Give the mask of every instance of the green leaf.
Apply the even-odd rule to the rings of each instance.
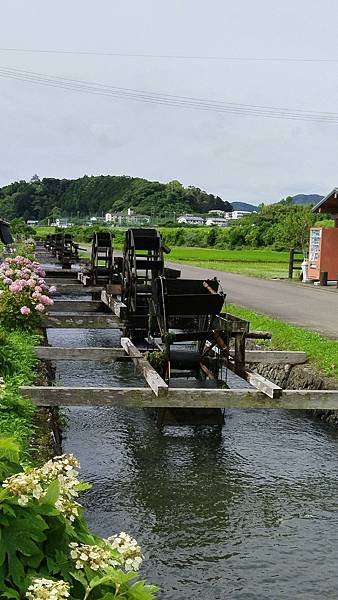
[[[32,556],[40,554],[42,556],[43,556],[38,546],[31,540],[30,539],[23,536],[17,536],[17,548],[20,552],[26,556]]]
[[[77,490],[75,491],[81,492],[86,491],[92,489],[92,485],[88,483],[84,482],[80,482],[80,483],[76,485],[75,489]]]
[[[20,596],[18,592],[13,589],[7,588],[8,587],[1,589],[1,598],[13,599],[20,600]]]
[[[19,463],[21,450],[19,445],[14,438],[6,437],[0,437],[0,462],[2,459],[6,459],[11,462],[17,464]]]
[[[82,584],[85,589],[87,588],[88,584],[88,583],[84,575],[79,571],[71,571],[70,573],[71,577]]]
[[[58,500],[60,492],[60,488],[59,481],[57,480],[53,480],[55,481],[52,481],[48,488],[46,493],[43,497],[41,501],[42,505],[43,504],[55,505],[55,502]]]
[[[16,586],[20,589],[22,588],[24,583],[25,577],[24,568],[21,561],[17,559],[16,553],[8,553],[8,559],[9,575]]]
[[[153,600],[155,593],[160,590],[157,586],[149,585],[144,581],[142,580],[135,583],[129,588],[128,593],[128,598],[135,600]]]

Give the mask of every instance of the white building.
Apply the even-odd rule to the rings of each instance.
[[[208,226],[213,226],[226,227],[229,225],[229,221],[227,219],[218,217],[209,217],[211,218],[207,218],[205,224]]]
[[[225,219],[230,220],[236,220],[248,215],[252,214],[251,213],[250,211],[246,211],[237,210],[230,212],[226,212],[224,213]]]
[[[180,223],[195,225],[204,225],[204,219],[201,217],[188,214],[187,214],[179,217],[178,216],[177,222]]]
[[[112,222],[113,218],[113,217],[112,213],[106,213],[105,216],[105,222],[109,223]]]

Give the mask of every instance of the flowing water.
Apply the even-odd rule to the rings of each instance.
[[[337,508],[338,482],[338,433],[321,423],[311,420],[300,413],[268,410],[227,411],[225,425],[220,436],[205,428],[168,428],[161,433],[156,427],[152,414],[144,410],[94,407],[67,409],[68,421],[64,450],[74,453],[81,461],[83,479],[90,481],[94,487],[83,498],[90,524],[96,533],[105,536],[124,530],[134,536],[143,548],[145,556],[143,575],[161,587],[160,600],[215,600],[228,598],[246,600],[287,600],[338,599],[338,515]],[[70,362],[57,362],[56,378],[60,385],[85,385],[139,386],[143,383],[129,363]],[[49,330],[49,342],[55,345],[82,346],[118,346],[118,332],[92,330]]]

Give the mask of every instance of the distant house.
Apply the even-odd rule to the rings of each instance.
[[[62,228],[66,228],[70,225],[67,218],[63,218],[59,217],[61,218],[57,218],[54,220],[56,221],[51,223],[52,226],[56,226]]]
[[[28,220],[27,219],[26,224],[30,226],[34,226],[38,225],[38,220]]]
[[[204,225],[204,219],[201,217],[188,214],[187,214],[179,217],[178,216],[177,222],[183,224],[200,225]]]
[[[105,218],[106,223],[114,224],[120,226],[127,225],[140,225],[149,224],[151,218],[149,215],[135,214],[129,208],[127,213],[106,213]]]
[[[218,217],[209,217],[208,219],[207,217],[205,224],[208,226],[213,226],[226,227],[229,225],[229,221],[227,219]]]
[[[253,213],[251,211],[237,210],[236,210],[235,211],[229,212],[225,212],[224,215],[225,219],[230,220],[236,220]]]

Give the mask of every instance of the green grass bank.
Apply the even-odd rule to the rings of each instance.
[[[34,346],[39,345],[40,337],[27,331],[9,331],[0,327],[0,374],[4,381],[4,385],[0,392],[0,437],[14,437],[20,446],[26,459],[29,460],[36,449],[33,448],[31,442],[37,429],[35,418],[36,409],[30,400],[22,397],[18,392],[20,385],[31,385],[35,382],[37,375],[37,365],[38,361],[34,353]]]
[[[301,327],[295,326],[245,308],[230,304],[226,307],[228,312],[246,320],[250,322],[250,328],[253,330],[260,330],[269,331],[273,334],[271,342],[264,341],[264,346],[279,350],[286,350],[303,351],[307,353],[309,361],[325,375],[338,378],[338,342],[324,337],[317,333],[305,329]]]

